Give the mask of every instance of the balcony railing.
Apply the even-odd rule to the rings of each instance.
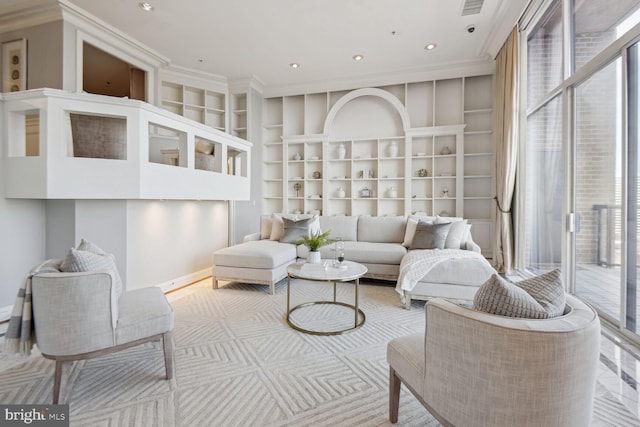
[[[251,143],[141,101],[50,89],[39,89],[22,92],[0,94],[3,123],[3,162],[5,197],[41,199],[170,199],[193,200],[248,200],[250,193]]]

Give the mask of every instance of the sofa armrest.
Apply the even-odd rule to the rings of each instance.
[[[243,242],[255,241],[260,240],[261,234],[260,232],[255,232],[257,233],[253,233],[245,236],[244,235]]]

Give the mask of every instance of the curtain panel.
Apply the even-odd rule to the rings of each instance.
[[[514,241],[511,209],[515,185],[518,148],[519,123],[519,53],[518,28],[515,26],[496,57],[496,63],[494,97],[493,134],[495,182],[495,195],[496,207],[494,223],[494,242],[493,265],[499,273],[511,273],[514,266]]]

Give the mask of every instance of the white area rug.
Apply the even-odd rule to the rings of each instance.
[[[176,315],[175,338],[176,378],[170,382],[163,379],[162,354],[159,345],[146,345],[97,359],[77,363],[72,372],[73,387],[70,397],[71,426],[78,426],[356,426],[388,426],[388,366],[386,362],[386,345],[391,338],[424,330],[424,302],[416,302],[409,312],[402,307],[393,285],[368,284],[360,286],[360,306],[366,316],[366,322],[360,330],[337,336],[313,336],[294,331],[285,323],[286,283],[279,284],[273,297],[267,294],[266,287],[231,283],[213,291],[210,279],[168,295]],[[35,352],[26,362],[0,356],[0,403],[50,403],[52,390],[53,364]],[[439,425],[422,406],[403,387],[398,426],[434,426]],[[341,310],[331,313],[329,306],[315,306],[319,313],[301,312],[296,320],[314,328],[330,325],[334,327],[353,322],[353,312]],[[332,298],[333,292],[330,284],[295,281],[292,290],[292,306],[307,301]],[[612,413],[625,409],[612,406],[608,396],[601,391],[596,401],[596,425],[608,425]],[[338,301],[353,303],[353,285],[338,285]]]

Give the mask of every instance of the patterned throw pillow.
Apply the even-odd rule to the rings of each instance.
[[[441,224],[434,224],[420,220],[417,225],[415,233],[409,249],[444,249],[446,238],[451,226],[451,223]]]
[[[514,284],[501,279],[497,274],[493,274],[478,290],[473,301],[473,309],[502,316],[520,318],[543,319],[561,316],[564,310],[566,298],[558,270],[554,271]]]
[[[119,298],[123,291],[123,287],[121,279],[118,273],[114,255],[104,252],[97,246],[91,243],[84,245],[82,243],[77,246],[92,250],[83,250],[72,248],[68,251],[67,255],[60,266],[60,271],[65,272],[87,272],[99,270],[107,270],[113,273],[114,279],[113,287],[117,297]]]
[[[563,315],[566,303],[566,296],[561,277],[561,271],[556,269],[538,276],[517,282],[516,285],[523,289],[535,299],[543,308],[550,317],[555,317]]]

